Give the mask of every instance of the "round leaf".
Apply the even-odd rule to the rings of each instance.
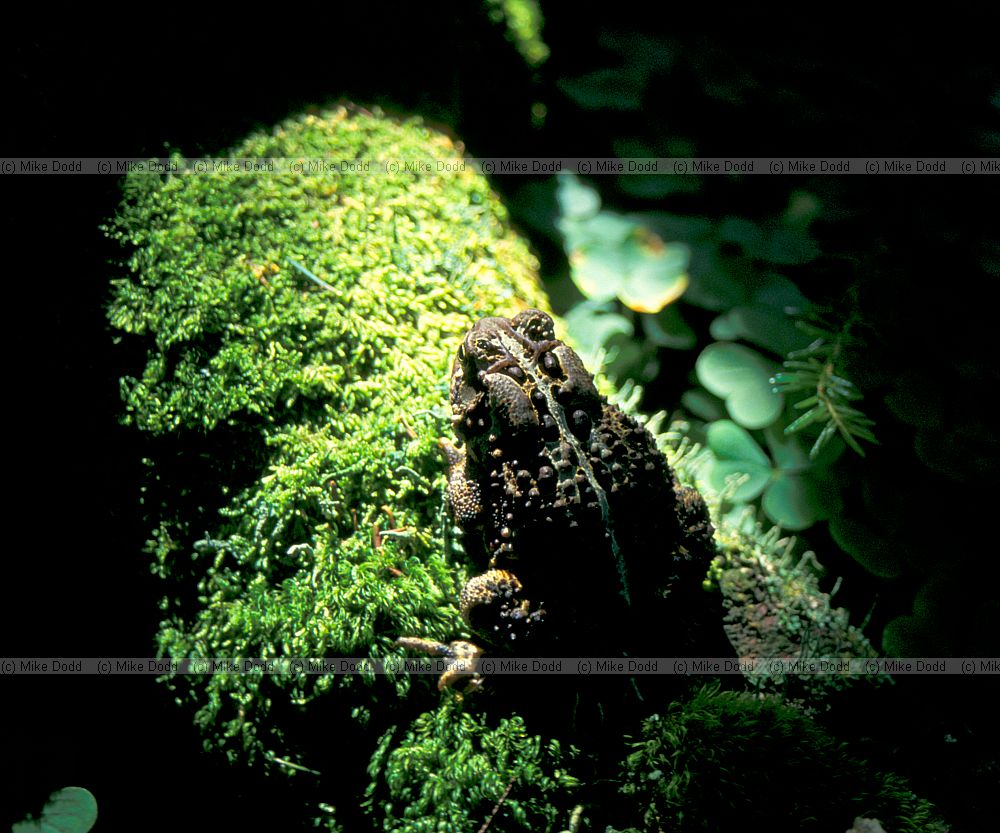
[[[581,302],[564,317],[571,337],[586,362],[593,364],[599,351],[616,335],[631,337],[633,333],[633,324],[623,316],[613,313],[605,312],[591,304]]]
[[[795,531],[806,529],[814,523],[822,513],[822,503],[812,482],[807,478],[781,472],[768,487],[762,501],[762,507],[770,519],[785,529]]]
[[[584,220],[568,219],[561,220],[558,225],[564,236],[564,243],[570,262],[572,280],[588,299],[595,301],[608,301],[617,296],[628,267],[624,248],[639,226],[634,222],[611,212],[600,212],[594,216]]]
[[[708,481],[714,490],[721,493],[728,487],[728,481],[733,477],[747,476],[746,481],[740,484],[732,493],[728,499],[735,503],[746,503],[754,500],[764,491],[771,479],[772,472],[770,467],[746,460],[717,460],[708,471]]]
[[[681,406],[695,416],[707,421],[721,420],[725,414],[724,403],[718,398],[701,388],[697,388],[686,391],[681,398]]]
[[[735,243],[742,247],[746,253],[753,257],[759,256],[764,249],[765,243],[765,236],[761,229],[752,221],[739,217],[726,217],[719,225],[717,231],[718,238],[725,242]]]
[[[592,301],[599,302],[608,301],[617,297],[622,279],[622,266],[619,254],[615,249],[601,248],[589,250],[577,249],[571,252],[569,257],[572,280],[583,295]]]
[[[784,214],[784,223],[790,227],[805,229],[822,212],[822,203],[816,196],[808,192],[796,190],[790,195],[789,202]]]
[[[724,399],[730,416],[741,425],[750,429],[762,428],[773,422],[781,413],[784,402],[783,395],[774,393],[770,381],[776,367],[754,351],[739,344],[717,342],[706,347],[696,362],[696,372],[699,382],[710,392]]]
[[[685,271],[689,260],[689,252],[685,246],[678,244],[665,245],[659,237],[643,229],[632,236],[623,247],[622,254],[624,276],[618,294],[623,303],[630,308],[639,312],[657,313],[681,296],[687,288],[689,280]]]
[[[787,435],[775,424],[765,429],[764,434],[770,455],[776,467],[787,471],[798,472],[810,466],[808,451],[798,435]]]
[[[643,315],[641,319],[646,336],[654,344],[674,349],[686,350],[696,346],[696,334],[684,319],[676,305],[669,305],[655,315]]]
[[[830,522],[829,530],[836,543],[870,573],[883,578],[894,578],[902,574],[902,553],[900,547],[883,538],[874,530],[862,522],[842,517],[836,517]]]
[[[758,306],[768,306],[780,311],[799,313],[809,308],[810,303],[791,280],[776,272],[769,272],[764,279],[764,283],[753,292],[753,305]]]
[[[882,640],[883,649],[888,657],[916,657],[934,655],[934,652],[928,653],[928,646],[936,641],[933,634],[929,632],[927,625],[921,622],[917,617],[910,615],[901,615],[889,622],[883,631]]]
[[[735,277],[719,254],[717,246],[711,242],[692,243],[692,256],[690,270],[691,284],[685,295],[685,301],[700,307],[715,311],[719,311],[730,308],[745,301],[747,296],[746,289]]]
[[[709,331],[711,336],[718,341],[733,341],[740,337],[741,334],[730,312],[716,317],[710,324]]]
[[[556,192],[556,198],[562,218],[579,219],[593,216],[600,208],[601,202],[597,191],[579,178],[569,173],[564,173],[557,176],[558,182]]]
[[[809,344],[810,339],[802,330],[795,326],[794,319],[782,311],[768,306],[741,306],[733,309],[727,317],[739,336],[765,349],[782,356],[805,347]]]
[[[81,787],[67,787],[51,794],[42,811],[39,819],[27,819],[12,825],[12,833],[87,833],[93,826],[97,818],[97,803],[92,793]]]
[[[761,256],[772,263],[787,265],[803,264],[814,260],[820,253],[817,244],[808,234],[796,229],[777,228],[772,231],[767,240],[765,249]]]
[[[749,462],[761,466],[770,467],[770,459],[749,433],[743,428],[729,420],[718,420],[707,427],[707,442],[708,446],[719,460],[736,460]]]

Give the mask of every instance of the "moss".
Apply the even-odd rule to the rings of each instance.
[[[454,602],[460,574],[442,548],[442,464],[435,441],[447,431],[446,395],[450,362],[461,337],[475,318],[546,304],[536,282],[534,259],[506,225],[506,213],[482,178],[469,173],[384,171],[370,175],[270,174],[132,175],[125,180],[122,209],[106,230],[128,249],[127,276],[116,279],[108,317],[132,350],[144,353],[141,371],[121,381],[127,421],[151,436],[146,502],[155,530],[149,543],[159,574],[179,581],[164,604],[166,616],[157,639],[165,657],[383,656],[399,634],[417,633],[448,640],[463,628]],[[373,697],[360,678],[217,676],[175,678],[178,693],[195,704],[209,743],[240,757],[290,755],[268,711],[282,704],[303,707],[337,687],[343,710],[364,717]],[[458,161],[460,149],[415,121],[400,123],[344,108],[287,122],[272,132],[253,135],[230,156]],[[382,696],[405,694],[411,678],[364,680]],[[335,291],[324,291],[291,264],[322,277]],[[221,471],[243,486],[210,482]]]
[[[569,817],[568,795],[580,784],[565,768],[564,760],[573,755],[563,751],[556,740],[543,745],[539,737],[529,735],[521,717],[502,718],[494,728],[487,725],[487,718],[470,714],[452,699],[433,712],[426,713],[415,721],[403,740],[390,752],[390,734],[383,738],[368,770],[374,780],[368,792],[368,807],[384,816],[380,828],[387,831],[435,831],[460,833],[477,829],[491,815],[498,830],[554,830],[557,822]]]
[[[631,816],[625,826],[630,830],[710,831],[743,829],[815,831],[845,830],[857,816],[880,819],[888,830],[912,832],[947,830],[929,803],[914,796],[900,777],[876,772],[823,731],[809,717],[773,696],[761,697],[747,693],[721,692],[715,687],[706,687],[685,703],[675,703],[663,715],[654,715],[643,722],[641,734],[624,764],[623,795],[628,798]]]
[[[544,22],[540,6],[535,0],[485,0],[485,5],[492,21],[505,23],[508,37],[529,66],[538,67],[548,59],[550,51],[541,34]]]

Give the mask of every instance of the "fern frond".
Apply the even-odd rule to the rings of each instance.
[[[848,337],[849,322],[837,332],[835,328],[816,321],[801,321],[797,324],[815,339],[805,348],[789,353],[782,370],[770,379],[775,391],[787,394],[801,392],[807,394],[791,406],[795,409],[805,411],[785,428],[785,434],[794,434],[811,425],[818,425],[822,427],[810,451],[810,458],[815,459],[831,439],[838,434],[851,449],[864,458],[865,453],[858,440],[879,444],[870,427],[875,423],[853,404],[863,399],[863,395],[847,377],[837,370],[842,347]]]

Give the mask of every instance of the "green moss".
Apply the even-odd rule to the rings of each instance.
[[[540,7],[536,0],[486,0],[485,5],[490,17],[497,22],[505,22],[508,39],[512,41],[521,55],[529,66],[538,67],[547,60],[551,51],[542,38],[541,32],[544,21]]]
[[[158,573],[176,581],[158,638],[160,653],[168,657],[383,656],[400,633],[450,639],[463,628],[454,602],[462,573],[442,553],[442,463],[435,442],[448,431],[447,372],[460,339],[475,318],[546,304],[536,282],[534,259],[506,225],[506,213],[481,177],[468,173],[382,172],[366,176],[283,174],[132,175],[125,180],[122,209],[106,230],[128,249],[127,276],[115,280],[109,320],[143,361],[140,371],[121,380],[127,420],[150,436],[150,475],[145,500],[155,530],[150,542]],[[360,678],[216,676],[174,679],[179,695],[195,704],[209,743],[239,756],[289,756],[270,709],[307,704],[338,689],[342,710],[364,718],[372,701]],[[256,134],[230,153],[236,156],[457,160],[460,154],[448,139],[421,126],[342,109],[285,123],[270,134]],[[383,697],[405,693],[411,678],[364,680]],[[291,266],[298,263],[334,287],[328,293]]]
[[[567,796],[580,783],[564,769],[563,761],[567,756],[555,740],[543,746],[539,737],[530,735],[520,717],[502,718],[494,728],[488,726],[485,717],[475,717],[451,700],[419,718],[396,748],[389,752],[390,736],[384,736],[368,770],[374,780],[368,792],[368,806],[380,810],[384,817],[380,828],[386,831],[461,833],[476,829],[496,810],[493,823],[502,830],[553,830],[557,820],[566,820],[571,810]],[[376,802],[378,784],[384,784],[382,794]]]
[[[625,763],[622,793],[630,799],[629,830],[708,831],[746,829],[817,831],[848,829],[855,817],[879,818],[887,830],[915,833],[946,830],[930,804],[914,796],[900,777],[876,772],[847,751],[803,713],[773,697],[720,691],[715,687],[705,687],[686,703],[675,703],[665,713],[648,718]]]

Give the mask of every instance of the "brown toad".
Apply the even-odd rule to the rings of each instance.
[[[670,643],[666,599],[683,582],[685,592],[700,585],[713,552],[712,531],[705,505],[697,491],[680,486],[649,432],[600,395],[579,356],[555,336],[552,318],[531,308],[511,318],[482,318],[464,338],[453,366],[450,396],[454,431],[462,447],[441,441],[449,466],[447,497],[469,555],[488,569],[467,582],[460,599],[461,612],[470,629],[492,649],[530,651],[537,657],[557,648],[562,656],[645,654]],[[469,662],[441,677],[439,689],[471,676],[470,686],[478,684],[477,664],[483,650],[471,642],[439,643],[407,636],[396,641],[405,647]]]

